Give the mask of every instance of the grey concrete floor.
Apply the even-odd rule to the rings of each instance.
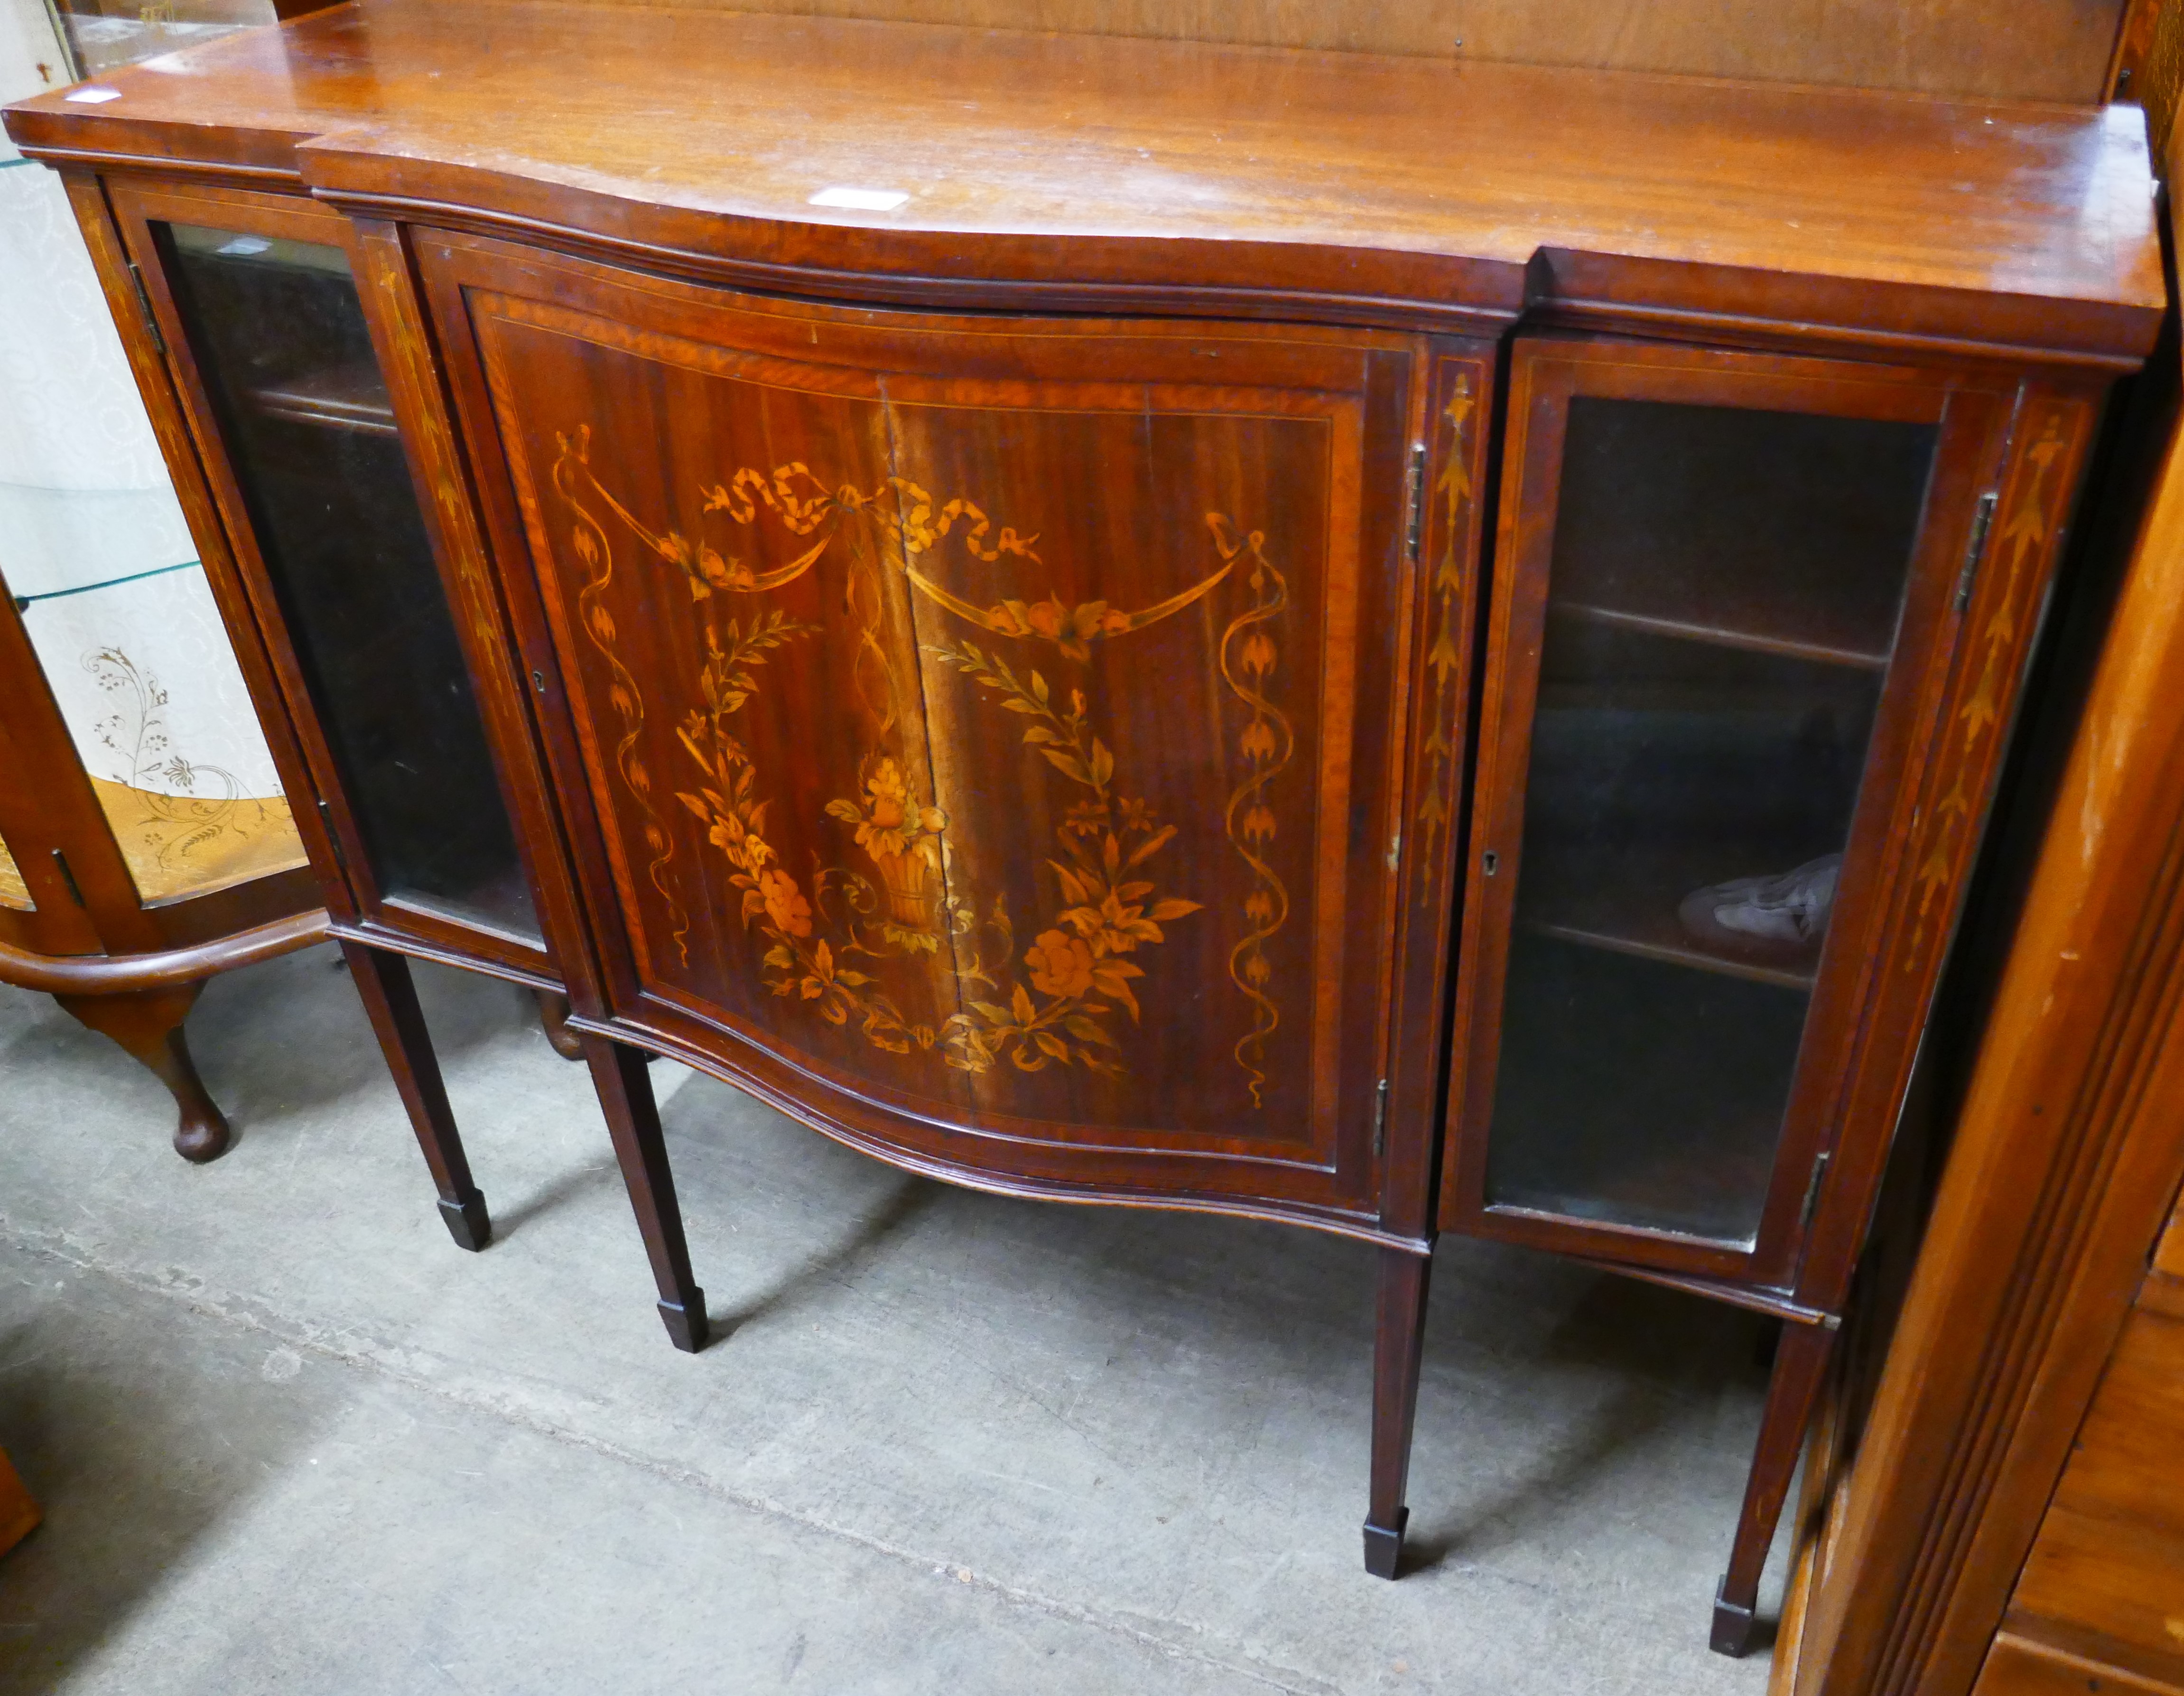
[[[1391,1585],[1362,1572],[1371,1292],[1367,1251],[1310,1233],[1234,1221],[1013,1202],[916,1180],[836,1146],[712,1080],[656,1068],[694,1254],[718,1340],[695,1358],[669,1347],[584,1070],[554,1056],[515,989],[421,968],[427,1007],[498,1241],[481,1256],[454,1249],[347,977],[324,948],[219,979],[192,1018],[191,1041],[239,1137],[221,1162],[193,1169],[167,1148],[171,1113],[157,1084],[42,997],[0,988],[0,1435],[48,1518],[0,1567],[0,1691],[82,1693],[1758,1693],[1766,1668],[1710,1655],[1705,1630],[1764,1389],[1749,1317],[1524,1252],[1451,1241],[1440,1252],[1410,1493],[1415,1569]]]

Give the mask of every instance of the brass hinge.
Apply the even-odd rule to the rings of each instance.
[[[1415,561],[1418,555],[1422,536],[1425,477],[1426,445],[1418,442],[1412,446],[1407,483],[1407,557]]]
[[[128,260],[127,266],[138,303],[142,323],[158,351],[164,356],[168,351],[139,266],[135,260]]]
[[[1997,491],[1989,490],[1980,496],[1972,524],[1967,551],[1958,582],[1954,605],[1959,614],[1969,606],[1978,565],[1982,555],[1998,499]]]
[[[1373,1141],[1373,1155],[1376,1159],[1381,1158],[1384,1152],[1386,1117],[1390,1081],[1384,1077],[1377,1084]]]
[[[328,802],[321,799],[316,805],[337,867],[346,875],[348,868],[340,835],[334,824]]]
[[[1802,1206],[1799,1228],[1802,1231],[1811,1224],[1820,1196],[1824,1178],[1830,1159],[1830,1152],[1824,1150],[1817,1157],[1810,1175]]]
[[[70,895],[79,907],[88,907],[63,851],[55,848],[52,852],[53,860]]]

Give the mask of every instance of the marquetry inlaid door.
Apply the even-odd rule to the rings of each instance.
[[[1515,356],[1467,901],[1442,1224],[1689,1273],[1789,1286],[1824,1307],[1838,1303],[1975,842],[2092,410],[2087,399],[1987,376],[1613,343],[1526,340]],[[1803,1253],[1810,1232],[1830,1243],[1819,1262]]]
[[[1194,1188],[1354,1210],[1371,1208],[1372,1140],[1390,1049],[1406,679],[1418,595],[1407,517],[1429,353],[1422,341],[1367,332],[944,317],[800,306],[704,291],[449,238],[420,244],[440,321],[470,358],[471,429],[504,455],[504,559],[526,558],[544,644],[536,686],[566,696],[568,788],[589,801],[572,827],[604,937],[609,1012],[635,1026],[694,1041],[730,1032],[756,1082],[828,1126],[976,1169],[1104,1186]]]

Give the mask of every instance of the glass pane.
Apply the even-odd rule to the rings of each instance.
[[[164,232],[168,271],[213,397],[261,550],[382,891],[535,940],[537,926],[479,716],[345,256],[339,248],[176,226]]]
[[[198,45],[242,29],[277,22],[272,0],[48,0],[66,36],[79,76],[96,76],[125,65]]]
[[[267,746],[62,184],[51,171],[0,170],[0,368],[11,373],[0,416],[0,569],[51,694],[144,904],[183,899],[306,864]],[[20,890],[0,867],[0,906],[20,901]]]
[[[35,902],[16,863],[4,842],[0,842],[0,907],[26,912],[35,911]]]
[[[203,571],[196,561],[122,569],[167,554],[146,552],[151,527],[129,522],[153,502],[132,499],[140,491],[47,489],[0,486],[0,535],[11,589],[20,575],[48,586],[14,598],[49,689],[143,905],[157,907],[307,865],[307,858]]]
[[[1931,426],[1581,397],[1571,403],[1552,566],[1486,1182],[1489,1202],[1747,1245],[1755,1239],[1898,618],[1937,434]]]

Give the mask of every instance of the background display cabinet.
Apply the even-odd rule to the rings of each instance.
[[[0,410],[0,980],[56,994],[65,1009],[149,1067],[176,1098],[176,1148],[192,1160],[211,1160],[229,1145],[230,1128],[198,1078],[183,1037],[183,1021],[207,979],[224,968],[304,946],[325,934],[317,889],[189,532],[59,182],[47,171],[0,147],[0,358],[8,399]],[[12,42],[0,31],[0,87],[15,94],[38,89],[42,67],[58,85],[58,40]]]
[[[209,976],[322,940],[326,923],[284,798],[277,792],[251,795],[231,769],[187,757],[169,722],[182,717],[138,646],[113,640],[161,595],[94,585],[39,592],[57,598],[98,590],[119,604],[42,620],[40,600],[12,594],[16,581],[42,582],[35,560],[6,580],[0,611],[0,981],[53,994],[72,1017],[114,1040],[153,1073],[176,1098],[176,1150],[192,1161],[211,1161],[228,1148],[231,1128],[196,1072],[182,1024]],[[74,662],[75,707],[97,711],[86,748],[40,660],[64,644]],[[210,628],[154,625],[153,645],[165,661],[194,635],[209,667],[227,658],[216,623]],[[245,745],[256,739],[247,703],[235,701],[241,716],[221,726]],[[81,628],[92,621],[98,633],[86,644]],[[184,673],[184,692],[205,677]]]
[[[148,384],[168,384],[234,551],[227,614],[265,633],[264,691],[295,716],[307,840],[347,868],[330,895],[462,1239],[484,1229],[398,956],[463,960],[569,995],[677,1343],[707,1338],[643,1056],[671,1054],[909,1170],[1031,1197],[1244,1213],[1349,1236],[1379,1258],[1367,1565],[1396,1573],[1430,1252],[1440,1229],[1508,1237],[1780,1315],[1786,1335],[1714,1637],[1741,1652],[1759,1569],[1856,1258],[2085,462],[2111,385],[2144,357],[2164,304],[2137,116],[1428,61],[773,17],[365,0],[194,54],[189,78],[129,74],[11,109],[10,133],[66,171]]]

